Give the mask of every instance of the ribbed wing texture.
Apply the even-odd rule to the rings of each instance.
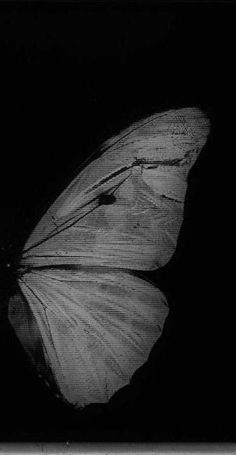
[[[92,402],[106,402],[120,388],[128,383],[132,375],[147,359],[153,345],[160,336],[168,310],[165,298],[161,292],[149,283],[126,273],[119,272],[115,273],[102,271],[64,272],[66,271],[50,271],[26,273],[20,282],[22,293],[28,303],[14,308],[14,301],[10,306],[10,320],[20,340],[36,365],[35,348],[37,340],[39,351],[44,353],[44,362],[41,357],[38,370],[51,384],[56,386],[65,399],[76,406],[84,406]]]
[[[30,237],[24,248],[22,263],[33,266],[68,264],[108,266],[138,270],[151,270],[165,265],[174,253],[183,216],[183,206],[187,184],[186,179],[188,174],[207,138],[209,130],[209,123],[204,114],[198,109],[186,108],[158,114],[139,122],[104,144],[100,152],[101,156],[88,165],[69,186],[47,212]],[[115,196],[115,202],[110,205],[100,205],[99,196],[103,193]]]
[[[153,345],[160,335],[168,312],[165,298],[159,290],[149,283],[131,274],[128,270],[151,270],[164,266],[174,253],[182,220],[188,173],[205,143],[209,132],[209,122],[201,110],[194,108],[172,110],[152,116],[133,125],[104,144],[95,158],[72,182],[45,214],[30,236],[23,249],[20,265],[19,284],[21,291],[11,299],[9,307],[9,319],[17,335],[36,368],[65,399],[76,406],[84,406],[93,402],[105,402],[120,388],[129,382],[132,375],[147,359]]]

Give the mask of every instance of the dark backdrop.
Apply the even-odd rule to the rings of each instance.
[[[235,405],[235,392],[232,381],[234,350],[230,311],[234,303],[228,294],[230,263],[225,252],[233,253],[226,245],[229,235],[228,228],[233,211],[233,204],[229,209],[227,188],[229,172],[233,165],[233,143],[226,145],[233,116],[233,76],[235,6],[231,4],[216,4],[135,2],[131,4],[111,3],[49,3],[13,4],[0,4],[0,55],[2,80],[0,101],[1,119],[0,185],[1,209],[1,244],[6,245],[13,240],[16,249],[25,239],[40,216],[75,172],[79,165],[100,143],[132,122],[157,111],[176,107],[196,105],[206,110],[212,122],[211,136],[197,163],[190,174],[184,221],[176,254],[165,268],[151,277],[169,297],[170,312],[162,337],[153,350],[149,364],[134,376],[131,386],[124,389],[106,406],[92,408],[84,414],[63,408],[37,378],[6,319],[6,297],[1,298],[0,371],[1,440],[102,441],[188,441],[202,442],[235,440],[234,419],[231,413]],[[11,288],[3,272],[0,285],[4,297]]]

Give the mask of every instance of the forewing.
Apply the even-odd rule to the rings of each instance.
[[[66,400],[74,405],[82,407],[90,403],[98,402],[102,403],[107,402],[114,393],[129,382],[132,375],[147,359],[153,345],[160,335],[168,310],[165,298],[159,290],[145,281],[124,272],[114,273],[96,270],[74,271],[47,271],[26,273],[20,282],[22,294],[21,301],[12,301],[9,308],[9,318],[21,342],[37,369],[46,379]]]
[[[139,270],[151,270],[165,265],[174,253],[182,220],[188,173],[205,143],[209,132],[209,123],[202,111],[196,108],[185,108],[165,112],[152,116],[133,125],[122,133],[106,142],[100,151],[100,156],[85,168],[61,195],[44,216],[25,245],[21,265],[35,266],[69,264],[106,266]],[[114,195],[114,204],[101,204],[99,197],[102,193]]]

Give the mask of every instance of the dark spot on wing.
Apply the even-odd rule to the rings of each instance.
[[[110,205],[115,203],[116,201],[116,197],[112,194],[103,193],[98,196],[98,204],[101,205]]]

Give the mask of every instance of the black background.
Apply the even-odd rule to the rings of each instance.
[[[1,264],[1,291],[0,390],[1,414],[0,436],[2,441],[186,441],[194,442],[235,441],[234,427],[235,391],[233,380],[234,349],[231,312],[234,299],[229,295],[232,243],[228,227],[233,216],[233,206],[228,203],[229,193],[227,189],[230,171],[233,167],[233,142],[227,144],[229,133],[234,131],[229,125],[234,118],[233,103],[234,88],[233,79],[235,5],[225,3],[117,3],[38,3],[0,4],[0,33],[1,91],[0,214],[1,242],[3,246],[13,241],[15,252],[27,237],[34,224],[88,155],[103,141],[138,119],[164,109],[196,105],[205,109],[211,120],[211,136],[198,161],[190,173],[185,212],[185,218],[176,253],[168,266],[151,276],[168,297],[171,310],[162,337],[153,350],[149,363],[135,375],[131,384],[115,396],[109,405],[92,407],[85,412],[75,412],[60,405],[35,375],[6,318],[7,293],[11,288]]]

